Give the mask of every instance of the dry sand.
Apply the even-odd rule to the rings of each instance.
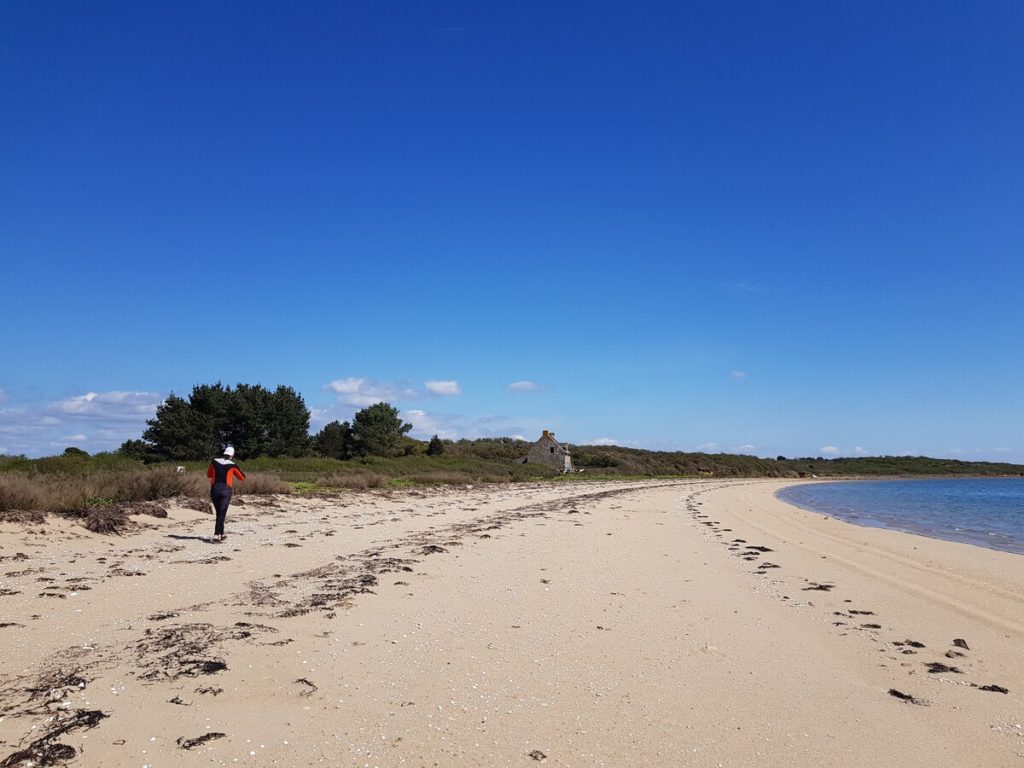
[[[0,527],[0,766],[28,765],[14,756],[21,750],[80,766],[307,765],[378,766],[730,766],[1024,766],[1024,557],[909,535],[856,527],[794,508],[773,498],[781,481],[700,481],[566,484],[354,494],[338,499],[249,498],[229,512],[227,544],[207,544],[212,516],[174,506],[164,521],[138,516],[139,528],[123,536],[97,536],[70,522]],[[956,669],[931,673],[934,662]]]

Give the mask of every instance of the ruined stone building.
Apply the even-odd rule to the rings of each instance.
[[[552,432],[545,430],[539,440],[531,447],[527,456],[523,459],[523,463],[533,463],[544,464],[562,472],[572,472],[573,468],[570,453],[568,447],[559,443]]]

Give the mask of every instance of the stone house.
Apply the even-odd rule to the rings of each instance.
[[[535,463],[544,464],[562,472],[569,472],[574,471],[568,446],[563,445],[556,440],[554,434],[544,429],[542,436],[530,449],[527,455],[521,462],[526,463]]]

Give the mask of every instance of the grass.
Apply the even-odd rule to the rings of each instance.
[[[344,473],[336,471],[320,476],[314,481],[315,485],[321,488],[359,490],[382,487],[387,484],[388,478],[376,472],[363,470]]]
[[[204,499],[209,496],[209,484],[204,472],[177,472],[174,466],[162,466],[143,468],[136,464],[134,468],[119,470],[101,469],[91,473],[40,472],[15,470],[0,473],[0,512],[25,511],[69,512],[80,509],[105,509],[132,502],[150,502],[175,498]],[[236,491],[239,495],[264,495],[292,492],[291,486],[273,473],[252,473]]]
[[[853,459],[789,458],[770,459],[739,455],[649,451],[611,446],[573,446],[573,461],[584,472],[564,476],[542,465],[518,463],[530,444],[505,438],[471,441],[445,442],[445,454],[433,457],[422,453],[396,458],[370,457],[345,461],[322,457],[241,459],[240,464],[247,473],[247,481],[236,486],[237,495],[288,494],[327,494],[381,488],[398,488],[428,485],[468,485],[541,481],[562,482],[710,476],[719,477],[803,477],[962,475],[1024,475],[1024,466],[982,462],[964,462],[916,457],[865,457]],[[180,473],[170,464],[147,466],[118,454],[82,454],[33,459],[0,456],[0,521],[38,521],[34,513],[113,508],[123,504],[171,499],[208,509],[207,462],[188,462]],[[97,528],[108,524],[97,518]]]
[[[131,505],[174,499],[186,506],[208,510],[209,487],[206,462],[187,463],[181,471],[169,464],[148,466],[113,454],[68,455],[31,460],[20,457],[0,457],[0,522],[40,522],[47,513],[66,514],[98,533],[120,533],[130,524],[129,516],[136,514],[160,515],[155,508]],[[324,458],[259,459],[239,462],[248,478],[234,487],[238,496],[297,493],[322,494],[423,485],[469,485],[552,479],[559,475],[545,467],[465,455],[445,456],[414,455],[396,458],[369,458],[347,461]]]
[[[275,474],[266,472],[260,473],[251,472],[246,475],[246,481],[234,486],[234,493],[240,496],[249,495],[261,495],[288,494],[292,492],[292,486]],[[204,481],[203,496],[209,496],[209,485],[204,475]]]

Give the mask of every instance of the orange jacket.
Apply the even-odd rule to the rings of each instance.
[[[244,482],[245,478],[244,473],[230,459],[218,458],[212,461],[208,468],[207,475],[210,481],[211,486],[219,484],[225,485],[229,488],[233,487],[235,477]]]

